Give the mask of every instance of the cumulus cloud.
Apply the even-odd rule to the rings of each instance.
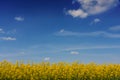
[[[89,14],[85,12],[81,9],[77,9],[79,10],[69,10],[68,13],[74,17],[86,18],[88,15]]]
[[[120,25],[115,26],[111,27],[110,26],[109,30],[114,31],[120,31]]]
[[[86,18],[87,16],[99,14],[104,12],[118,5],[119,1],[120,0],[78,0],[76,1],[80,4],[80,8],[76,10],[68,10],[68,14],[73,16],[74,17]]]
[[[16,21],[24,21],[24,17],[18,16],[14,18]]]
[[[13,37],[12,37],[0,37],[0,40],[11,41],[13,41],[17,39]]]
[[[83,37],[89,36],[90,37],[102,37],[115,38],[120,38],[120,34],[112,33],[107,32],[103,31],[89,32],[83,33],[77,32],[67,31],[65,30],[61,32],[61,30],[58,32],[54,34],[57,36],[70,36]]]
[[[70,53],[76,55],[80,53],[76,51],[71,51]]]

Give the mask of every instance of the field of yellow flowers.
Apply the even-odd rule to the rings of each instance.
[[[120,80],[120,64],[98,64],[100,65],[93,63],[88,64],[76,63],[78,62],[70,63],[65,63],[61,62],[59,63],[51,64],[48,62],[34,63],[29,63],[25,64],[22,62],[18,62],[14,63],[14,64],[7,61],[3,61],[1,62],[0,63],[0,80]]]

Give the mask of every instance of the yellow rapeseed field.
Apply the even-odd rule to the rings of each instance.
[[[92,63],[86,64],[74,62],[75,63],[67,63],[61,62],[53,64],[51,64],[48,62],[34,63],[29,63],[25,64],[22,62],[17,62],[14,64],[7,61],[4,61],[0,62],[0,80],[120,80],[120,64],[98,64]]]

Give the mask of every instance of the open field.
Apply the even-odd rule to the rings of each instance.
[[[120,80],[120,64],[98,64],[92,63],[86,64],[80,63],[80,64],[76,62],[72,63],[65,63],[61,62],[59,63],[51,64],[48,62],[34,63],[29,63],[25,64],[22,62],[17,62],[14,64],[7,61],[4,61],[0,62],[0,80]]]

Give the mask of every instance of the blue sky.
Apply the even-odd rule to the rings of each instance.
[[[119,0],[68,0],[15,0],[0,0],[0,61],[4,60],[5,59],[9,61],[15,62],[17,60],[22,60],[26,61],[30,60],[36,62],[47,61],[54,62],[58,62],[62,61],[67,62],[72,62],[77,61],[87,63],[91,62],[102,63],[120,63],[120,9],[120,5]]]

